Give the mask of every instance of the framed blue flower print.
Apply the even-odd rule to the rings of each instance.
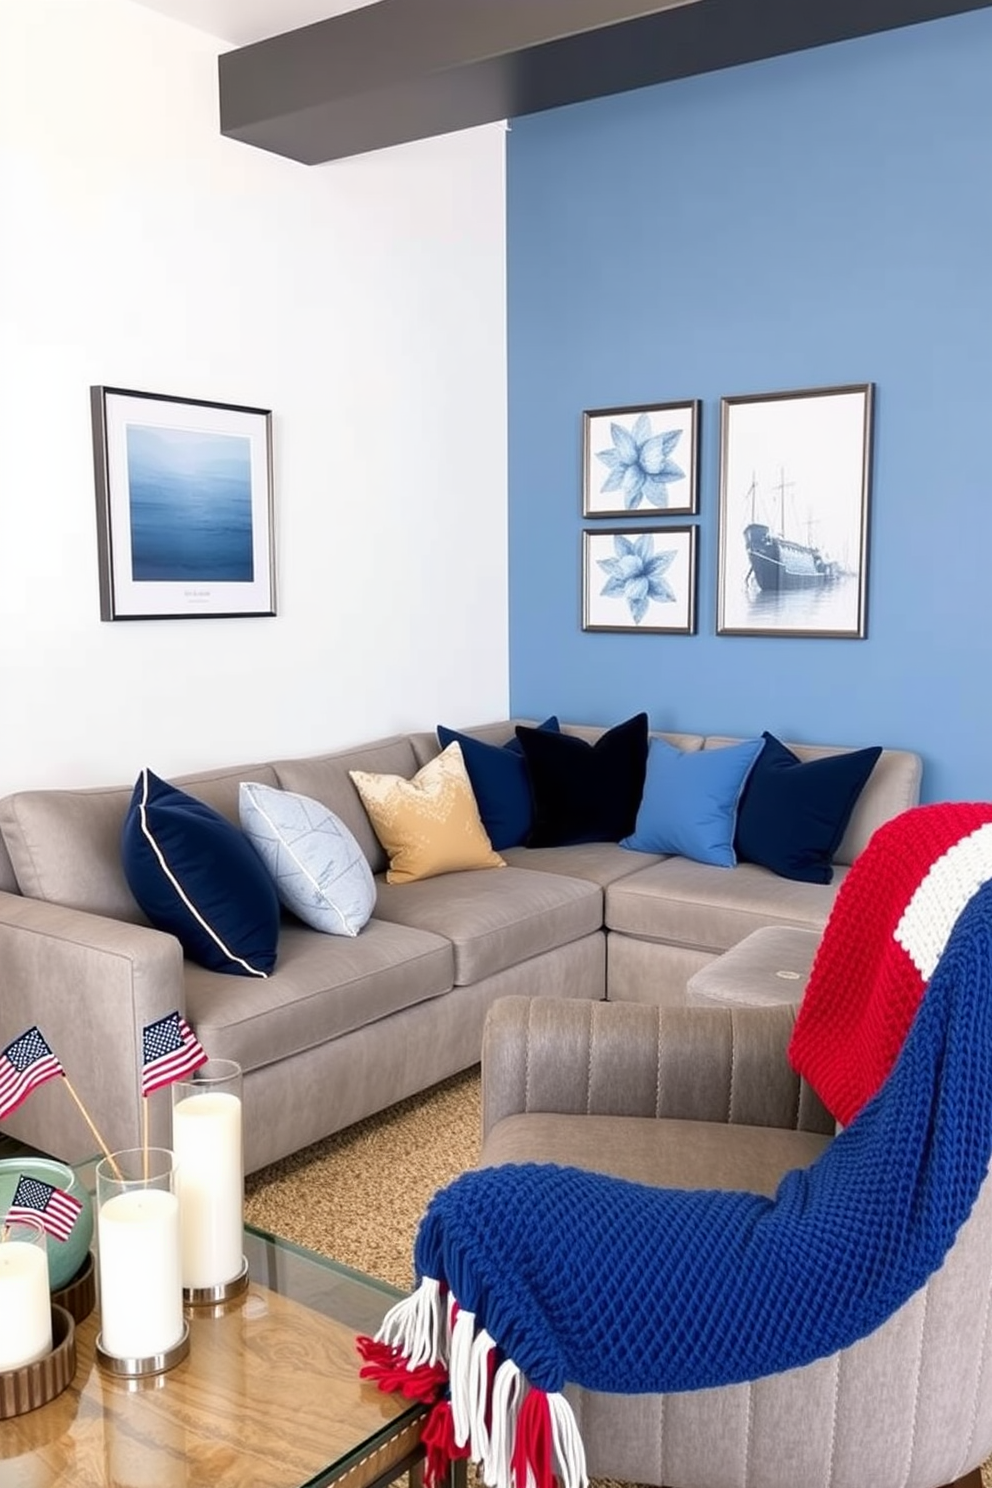
[[[583,413],[583,516],[590,517],[689,515],[698,511],[697,451],[699,438],[700,400],[684,402],[589,410]]]
[[[697,526],[583,530],[583,630],[694,635],[696,627]]]

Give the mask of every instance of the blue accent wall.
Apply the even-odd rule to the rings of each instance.
[[[646,708],[654,728],[753,735],[767,728],[787,740],[908,747],[924,755],[924,799],[992,798],[992,10],[964,15],[515,120],[508,142],[508,221],[511,707],[518,714],[611,723]],[[863,382],[876,384],[867,639],[716,636],[720,397]],[[698,631],[694,637],[581,631],[581,531],[581,456],[582,410],[701,398]]]

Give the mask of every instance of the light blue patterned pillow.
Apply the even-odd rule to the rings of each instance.
[[[334,813],[320,803],[305,796],[253,782],[239,784],[239,812],[242,829],[261,858],[274,883],[280,902],[307,924],[325,933],[356,936],[372,914],[376,898],[375,884],[368,862],[351,831]]]

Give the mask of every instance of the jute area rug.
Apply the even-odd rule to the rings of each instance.
[[[477,1162],[480,1146],[480,1082],[478,1066],[247,1177],[245,1215],[251,1223],[403,1289],[411,1288],[413,1243],[419,1220],[433,1194]]]
[[[246,1219],[255,1225],[405,1290],[412,1285],[412,1245],[419,1220],[434,1192],[476,1164],[480,1146],[480,1081],[477,1067],[255,1173],[246,1180]],[[992,1488],[992,1458],[982,1468],[982,1488]],[[594,1488],[619,1488],[601,1481]]]

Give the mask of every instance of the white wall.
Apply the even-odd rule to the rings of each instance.
[[[503,129],[493,126],[312,169],[221,138],[217,125],[216,41],[125,0],[0,0],[0,788],[127,781],[146,763],[160,773],[321,750],[400,730],[505,716],[508,700]],[[94,383],[273,409],[278,615],[272,618],[100,622],[89,391]]]

